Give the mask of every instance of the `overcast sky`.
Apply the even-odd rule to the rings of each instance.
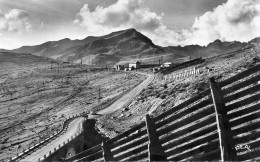
[[[214,40],[219,39],[225,41],[231,41],[235,40],[242,41],[247,41],[255,37],[260,36],[260,0],[0,0],[0,48],[11,49],[26,45],[36,45],[48,41],[57,40],[65,38],[76,39],[82,39],[91,35],[100,35],[107,34],[113,31],[130,28],[134,28],[151,38],[154,43],[162,46],[196,44],[205,45]]]

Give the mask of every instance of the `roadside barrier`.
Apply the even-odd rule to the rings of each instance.
[[[12,162],[16,161],[20,159],[22,159],[22,157],[26,155],[27,155],[28,157],[29,153],[33,152],[39,148],[40,146],[44,145],[52,140],[56,139],[56,138],[64,132],[65,132],[69,124],[72,120],[76,118],[81,117],[81,115],[74,115],[70,117],[63,122],[62,127],[57,130],[51,135],[45,139],[36,143],[31,147],[27,149],[25,149],[21,152],[16,155],[17,156],[11,157],[9,161]],[[57,151],[59,147],[57,148],[55,147],[53,151],[46,155],[43,155],[45,156],[37,161],[41,161],[45,159],[51,155],[52,152],[53,154],[55,149]],[[81,133],[82,133],[83,129],[81,125],[80,133],[79,131],[77,134],[77,136]],[[72,139],[74,139],[76,137],[75,135]],[[67,140],[71,141],[71,139],[70,139]]]
[[[260,109],[259,111],[260,103],[260,64],[254,67],[220,82],[216,82],[213,77],[209,80],[210,88],[165,112],[155,117],[151,117],[147,113],[145,121],[111,139],[104,141],[100,144],[82,152],[66,160],[67,161],[138,161],[143,160],[158,161],[231,161],[260,160],[260,156],[259,152],[260,148]]]

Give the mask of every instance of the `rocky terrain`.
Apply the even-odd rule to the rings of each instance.
[[[54,63],[51,65],[52,60],[42,57],[25,54],[0,53],[1,66],[0,109],[0,128],[1,132],[0,139],[0,161],[12,156],[28,147],[34,142],[39,140],[49,135],[52,131],[59,127],[66,117],[83,112],[89,112],[101,105],[109,102],[137,84],[141,81],[145,79],[145,76],[135,73],[129,73],[111,70],[103,68],[95,68],[86,66],[70,65],[60,65],[59,67]]]
[[[148,88],[144,89],[140,95],[130,103],[129,107],[118,111],[111,115],[108,115],[98,119],[97,127],[100,132],[106,136],[111,138],[121,133],[135,125],[145,120],[145,114],[149,113],[153,116],[156,116],[164,112],[185,101],[208,88],[209,88],[209,78],[213,77],[220,81],[235,75],[257,64],[260,64],[260,43],[259,39],[255,39],[248,44],[243,48],[234,52],[213,57],[206,59],[205,58],[205,62],[192,66],[186,68],[193,69],[194,67],[201,70],[199,75],[195,77],[184,77],[184,78],[172,81],[166,81],[162,78],[160,73],[158,73],[156,78],[153,82]],[[172,73],[177,73],[183,69],[178,70]]]

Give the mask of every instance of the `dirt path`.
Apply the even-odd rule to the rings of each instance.
[[[40,149],[35,152],[34,152],[30,155],[21,160],[21,162],[29,162],[38,161],[38,159],[43,157],[44,155],[49,153],[50,149],[52,152],[56,146],[57,149],[60,143],[61,144],[65,141],[70,138],[82,129],[82,125],[83,121],[84,118],[77,118],[71,122],[68,127],[67,131],[58,138],[49,143],[45,146],[44,146]]]
[[[49,153],[50,150],[54,150],[55,147],[58,147],[58,145],[63,143],[66,140],[78,132],[80,128],[81,123],[83,122],[83,118],[76,118],[78,119],[72,121],[69,126],[66,132],[58,138],[53,141],[47,145],[28,156],[25,159],[21,160],[22,162],[37,161],[38,161],[38,159],[43,157],[44,155]],[[89,118],[97,118],[101,115],[104,115],[112,113],[120,109],[125,105],[128,103],[135,97],[145,88],[153,81],[154,77],[154,75],[150,74],[144,74],[147,75],[147,79],[144,81],[142,83],[120,98],[110,106],[104,109],[97,112],[98,115],[89,115]],[[141,73],[139,74],[143,74],[145,73]]]

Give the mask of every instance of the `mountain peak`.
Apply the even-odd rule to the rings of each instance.
[[[126,29],[125,31],[136,32],[137,32],[137,30],[133,28],[128,28],[130,29]]]
[[[72,40],[68,38],[63,38],[65,39],[60,39],[63,40]]]
[[[216,42],[214,43],[221,43],[223,42],[219,39],[217,39],[212,43]]]
[[[59,42],[63,42],[70,41],[72,40],[68,38],[64,38],[64,39],[59,40]]]
[[[217,39],[216,40],[208,44],[219,44],[223,43],[221,40]]]
[[[223,42],[221,40],[217,39],[215,41],[208,44],[207,47],[212,48],[220,48],[223,44]]]

